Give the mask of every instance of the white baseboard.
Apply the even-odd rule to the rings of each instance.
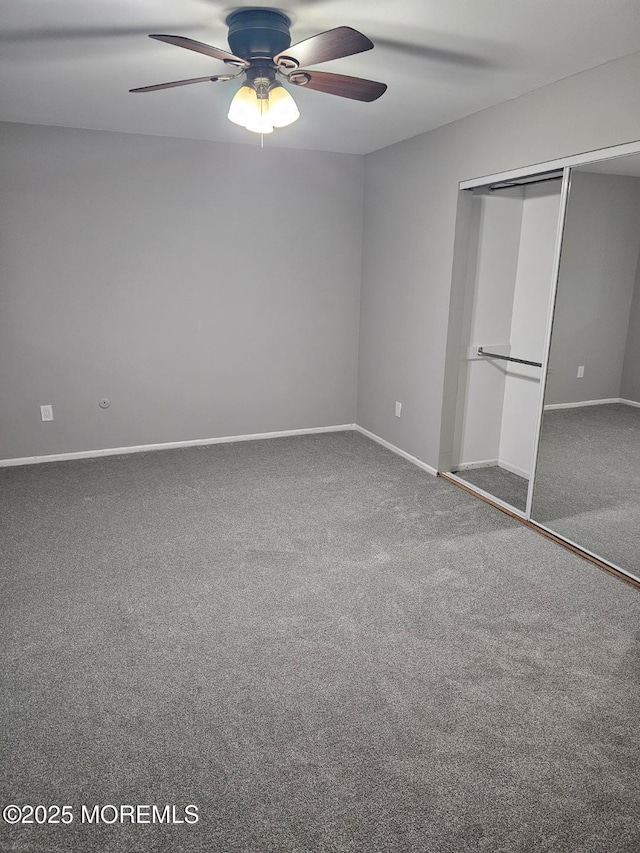
[[[153,444],[72,452],[48,455],[5,459],[0,460],[0,467],[6,467],[47,462],[62,461],[117,455],[200,446],[294,436],[353,430],[357,428],[353,423],[326,427],[279,431],[255,434],[239,435]]]
[[[507,462],[500,460],[498,463],[499,467],[503,469],[521,477],[528,480],[530,477],[530,473],[524,469]]]
[[[290,430],[180,441],[73,452],[17,458],[0,459],[0,468],[4,467],[92,458],[115,455],[122,455],[160,450],[164,450],[257,440],[355,430],[424,470],[434,476],[438,475],[436,469],[356,424],[345,424],[325,427]]]
[[[640,403],[622,398],[608,398],[606,399],[591,400],[567,403],[544,405],[544,411],[547,411],[583,407],[599,405],[614,404],[622,404],[640,408]]]
[[[456,471],[461,471],[472,470],[482,468],[495,467],[499,466],[499,460],[495,458],[493,459],[489,459],[463,463],[459,463],[458,465],[454,466]]]
[[[437,476],[437,469],[411,455],[373,433],[354,423],[353,428],[358,432],[396,454],[407,460],[418,467],[432,475]]]
[[[499,459],[488,459],[471,462],[461,463],[455,466],[455,472],[467,471],[484,468],[498,467],[529,480],[530,475],[527,471],[509,463]]]

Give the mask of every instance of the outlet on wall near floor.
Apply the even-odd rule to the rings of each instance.
[[[53,410],[51,404],[40,405],[41,419],[43,421],[53,421]]]
[[[402,417],[401,416],[402,404],[396,400],[395,405],[395,416],[398,418]]]
[[[584,366],[579,366],[577,372],[577,378],[583,378],[584,376]]]

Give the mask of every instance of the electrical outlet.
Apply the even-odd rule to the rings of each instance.
[[[395,405],[395,416],[398,418],[402,417],[401,416],[402,404],[396,400]]]
[[[41,419],[43,421],[53,421],[53,410],[51,404],[40,405]]]
[[[584,376],[584,366],[579,366],[577,372],[577,378],[583,378]]]

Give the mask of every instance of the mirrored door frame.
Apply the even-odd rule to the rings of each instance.
[[[463,181],[459,183],[459,203],[453,266],[451,311],[454,316],[450,317],[445,375],[445,390],[441,433],[443,437],[438,475],[468,492],[490,503],[523,523],[635,586],[640,587],[640,577],[606,560],[573,541],[562,536],[531,518],[537,461],[549,364],[552,324],[557,295],[563,235],[573,167],[640,153],[640,140],[621,145],[601,149],[505,172]],[[468,233],[468,205],[465,198],[469,193],[465,191],[488,187],[516,185],[545,179],[552,173],[563,175],[552,276],[536,422],[534,449],[525,510],[520,510],[458,476],[450,471],[452,455],[449,432],[455,420],[455,405],[460,345],[459,317],[455,316],[456,309],[462,312],[461,295],[464,291],[465,264],[456,263],[456,251],[460,249],[458,237],[463,243]]]

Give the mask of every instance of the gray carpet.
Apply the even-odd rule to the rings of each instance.
[[[610,404],[549,411],[544,413],[534,495],[532,517],[556,531],[640,577],[640,408],[617,404]]]
[[[75,818],[70,826],[1,826],[0,850],[15,853],[169,853],[372,853],[376,851],[428,853],[636,853],[640,846],[640,761],[638,731],[640,598],[637,591],[454,487],[430,476],[357,434],[342,433],[6,469],[1,472],[3,673],[2,724],[2,804],[72,804]],[[197,825],[82,825],[80,804],[154,804],[199,805]]]
[[[524,512],[526,508],[529,480],[495,465],[485,467],[465,470],[455,472],[457,476],[498,498],[511,506]]]

